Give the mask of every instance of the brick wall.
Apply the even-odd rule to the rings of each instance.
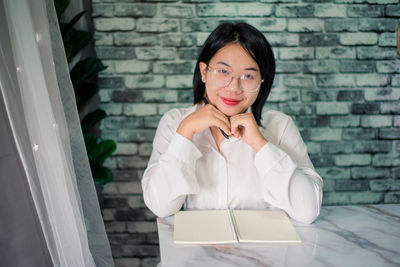
[[[153,266],[158,260],[158,239],[154,215],[144,207],[140,180],[152,149],[152,140],[160,117],[171,108],[190,106],[192,101],[191,81],[198,49],[210,32],[222,21],[246,21],[262,31],[273,46],[277,62],[277,74],[274,87],[265,108],[280,110],[292,116],[300,129],[315,167],[324,179],[324,205],[378,203],[400,203],[400,63],[396,48],[396,30],[400,15],[400,5],[398,0],[291,0],[227,1],[187,0],[177,1],[171,0],[123,1],[92,0],[97,55],[110,67],[101,76],[100,81],[102,106],[110,116],[102,124],[103,135],[118,141],[118,152],[106,163],[114,169],[115,180],[104,187],[105,200],[103,214],[117,266]]]

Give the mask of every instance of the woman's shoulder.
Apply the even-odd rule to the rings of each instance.
[[[294,122],[292,118],[288,115],[282,112],[274,110],[268,110],[262,114],[262,118],[261,122],[262,126],[260,129],[265,137],[273,143],[275,144],[279,144],[282,137],[287,128],[293,126]]]
[[[290,121],[292,121],[292,118],[288,115],[280,111],[274,110],[268,110],[262,114],[262,118],[261,122],[263,126],[269,125],[274,124],[272,125],[281,124],[286,124]]]

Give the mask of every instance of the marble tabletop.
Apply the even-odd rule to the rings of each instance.
[[[385,204],[383,205],[348,206],[327,206],[322,208],[320,216],[313,224],[308,225],[291,220],[302,240],[302,244],[240,244],[218,245],[192,245],[188,246],[174,245],[173,240],[173,216],[157,219],[160,246],[161,260],[160,266],[165,267],[172,266],[176,267],[183,266],[195,267],[200,266],[222,267],[241,266],[400,266],[400,204]]]

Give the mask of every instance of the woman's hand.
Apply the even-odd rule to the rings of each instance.
[[[176,131],[176,132],[190,140],[192,140],[194,134],[198,133],[210,127],[215,126],[221,129],[230,136],[231,134],[231,124],[228,118],[220,111],[212,105],[208,104],[203,107],[199,109],[192,113],[183,120]]]
[[[234,137],[238,138],[240,137],[256,151],[259,151],[268,141],[264,137],[259,130],[257,123],[252,113],[242,113],[231,117],[230,122],[231,132]]]

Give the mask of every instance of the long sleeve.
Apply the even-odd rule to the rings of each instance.
[[[159,217],[163,217],[171,215],[177,212],[181,207],[185,199],[186,195],[198,193],[199,187],[195,173],[196,160],[201,157],[201,153],[194,144],[176,132],[177,125],[180,123],[181,117],[178,110],[172,110],[163,116],[157,129],[153,144],[153,151],[146,170],[145,170],[142,181],[143,194],[145,203],[150,210]]]
[[[305,223],[311,223],[318,217],[320,210],[322,199],[322,178],[316,173],[307,153],[307,149],[296,126],[290,117],[286,116],[286,118],[281,137],[273,143],[269,142],[259,151],[255,155],[255,164],[261,179],[261,183],[264,201],[274,206],[285,210],[292,218]]]

